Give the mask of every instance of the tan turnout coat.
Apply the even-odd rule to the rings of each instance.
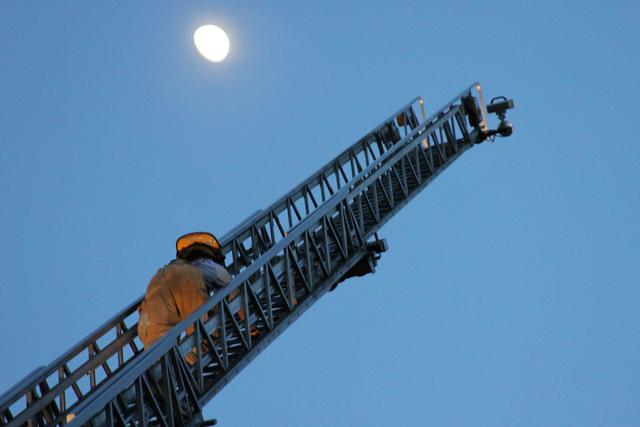
[[[158,270],[149,283],[145,296],[139,308],[140,318],[138,326],[138,334],[146,349],[163,336],[178,323],[185,319],[205,302],[209,297],[205,283],[204,276],[201,270],[182,260],[175,260]],[[188,334],[193,333],[193,326],[186,330]]]

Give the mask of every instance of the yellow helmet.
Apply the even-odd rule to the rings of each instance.
[[[176,257],[185,259],[190,258],[193,252],[199,252],[208,255],[218,262],[222,259],[222,254],[219,242],[213,234],[206,232],[192,232],[179,237],[176,242]]]

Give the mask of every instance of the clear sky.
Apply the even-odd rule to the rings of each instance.
[[[471,82],[480,81],[487,96],[513,96],[517,108],[508,114],[517,129],[511,138],[481,145],[468,152],[382,230],[390,245],[375,275],[351,281],[317,303],[215,398],[205,411],[225,426],[390,426],[397,425],[640,426],[640,225],[640,143],[638,139],[640,3],[631,1],[499,2],[356,1],[62,2],[6,1],[0,2],[0,360],[0,391],[7,389],[35,367],[49,362],[143,292],[153,272],[173,257],[175,237],[200,228],[223,234],[253,211],[265,207],[418,94],[432,113]],[[191,40],[194,29],[208,22],[225,28],[232,42],[226,62],[211,64],[198,55]]]

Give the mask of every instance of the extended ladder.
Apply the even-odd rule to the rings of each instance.
[[[37,369],[0,397],[0,425],[18,426],[71,425],[113,426],[128,425],[196,426],[208,424],[202,420],[202,407],[254,358],[321,296],[344,279],[374,271],[376,261],[387,245],[377,237],[378,230],[432,180],[463,153],[492,134],[487,125],[487,113],[480,86],[476,82],[427,119],[421,98],[415,99],[265,210],[258,211],[221,239],[227,266],[233,278],[230,284],[145,352],[137,336],[137,308],[141,300],[136,300],[48,366]],[[196,363],[188,364],[184,356],[191,352]],[[196,331],[188,337],[185,332],[192,324]]]

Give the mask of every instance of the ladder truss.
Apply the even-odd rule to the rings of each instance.
[[[148,349],[144,350],[137,336],[137,309],[142,299],[135,301],[49,365],[38,368],[0,398],[0,425],[18,426],[71,425],[112,426],[132,425],[189,426],[203,425],[201,408],[322,295],[353,274],[354,269],[362,263],[375,264],[374,255],[381,251],[377,234],[381,227],[458,157],[487,136],[486,111],[480,87],[476,82],[429,118],[425,117],[422,99],[415,99],[265,210],[258,211],[221,239],[226,264],[233,278],[230,284]],[[195,333],[187,335],[185,331],[192,325]]]

